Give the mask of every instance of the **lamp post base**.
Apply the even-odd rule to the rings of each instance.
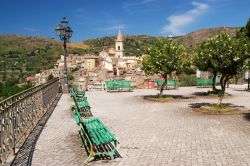
[[[62,92],[65,94],[70,92],[69,91],[68,85],[64,85],[63,88]]]

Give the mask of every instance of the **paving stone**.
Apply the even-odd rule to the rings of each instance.
[[[206,115],[192,111],[189,104],[208,102],[217,103],[218,99],[216,98],[199,97],[191,95],[195,92],[208,91],[208,88],[185,87],[174,90],[165,91],[166,94],[189,96],[193,96],[193,98],[181,99],[166,103],[160,103],[143,100],[142,96],[147,95],[158,94],[157,90],[134,90],[134,92],[113,93],[109,93],[101,91],[86,92],[94,116],[99,117],[103,122],[118,139],[120,143],[117,148],[123,158],[105,162],[99,161],[90,163],[87,165],[127,165],[131,166],[144,165],[212,165],[250,165],[250,121],[245,119],[243,114],[237,115]],[[63,95],[54,112],[50,118],[37,143],[32,165],[82,165],[86,157],[85,150],[80,148],[81,141],[78,135],[78,126],[75,124],[70,111],[71,100],[68,96]],[[224,98],[224,103],[230,103],[243,106],[245,110],[250,110],[250,93],[241,91],[245,86],[240,85],[230,85],[230,89],[225,90],[233,96]]]

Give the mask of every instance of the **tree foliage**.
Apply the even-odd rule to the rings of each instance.
[[[246,35],[250,40],[250,18],[249,18],[245,27],[246,31]]]
[[[151,46],[148,46],[145,51],[146,55],[143,59],[142,62],[142,70],[148,75],[159,74],[163,77],[165,81],[162,85],[160,92],[160,96],[161,96],[165,87],[167,83],[167,81],[168,75],[177,70],[183,66],[184,47],[173,41],[172,39],[168,38],[165,38],[157,40],[155,44]]]
[[[48,76],[47,80],[52,80],[54,77],[52,73]]]
[[[205,41],[199,45],[199,48],[197,52],[197,63],[201,70],[207,70],[216,72],[221,74],[220,84],[221,86],[221,93],[219,93],[219,103],[221,104],[222,100],[224,96],[226,83],[228,82],[228,80],[232,78],[238,74],[243,71],[243,69],[246,65],[246,61],[249,56],[249,49],[245,39],[230,38],[226,33],[222,33],[216,37],[212,38],[207,41]]]
[[[32,87],[32,84],[29,83],[21,85],[18,86],[19,81],[18,80],[14,78],[11,78],[6,80],[5,84],[0,82],[0,101],[7,98],[20,92],[30,88]]]
[[[213,74],[213,84],[212,82],[213,91],[215,92],[219,91],[216,88],[215,84],[216,82],[216,77],[218,73],[217,66],[218,58],[217,54],[217,50],[219,50],[220,45],[216,45],[218,44],[212,40],[208,40],[210,41],[204,41],[198,44],[197,48],[196,49],[196,55],[194,59],[194,64],[199,70],[204,71],[208,71]]]

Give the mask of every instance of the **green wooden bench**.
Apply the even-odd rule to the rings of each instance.
[[[90,105],[87,99],[87,97],[81,97],[77,96],[77,95],[74,90],[72,91],[71,92],[71,97],[72,97],[77,108],[81,116],[85,117],[86,118],[91,117],[89,116],[93,116],[92,114]]]
[[[212,79],[197,79],[196,81],[196,85],[199,87],[208,87],[212,85]]]
[[[131,81],[119,80],[109,80],[111,81],[106,81],[105,84],[105,86],[108,92],[115,91],[131,91],[132,89]]]
[[[85,96],[85,91],[84,90],[80,90],[80,92],[75,84],[73,84],[71,88],[71,91],[74,91],[78,97],[82,97]]]
[[[170,88],[175,88],[173,89],[177,88],[176,80],[167,80],[167,87]],[[161,87],[164,82],[164,80],[155,80],[157,87],[157,89],[161,88]]]
[[[80,127],[79,134],[81,138],[82,142],[82,147],[84,146],[87,153],[88,157],[85,162],[89,162],[95,159],[102,158],[107,158],[112,160],[113,159],[117,157],[121,157],[117,151],[116,150],[116,145],[119,143],[115,137],[108,129],[98,118],[94,117],[92,117],[88,119],[83,119],[75,107],[72,107],[72,111],[75,121]]]

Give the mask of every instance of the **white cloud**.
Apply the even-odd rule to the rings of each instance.
[[[96,30],[105,32],[109,33],[113,33],[119,30],[119,29],[124,31],[126,28],[127,27],[123,24],[116,24],[118,25],[114,25],[106,27],[99,28]]]
[[[167,18],[168,24],[163,27],[162,29],[162,33],[170,35],[182,35],[183,33],[183,29],[185,26],[194,22],[196,18],[197,18],[201,15],[208,10],[209,6],[208,4],[196,2],[192,2],[193,8],[181,14],[177,15],[172,15]]]

